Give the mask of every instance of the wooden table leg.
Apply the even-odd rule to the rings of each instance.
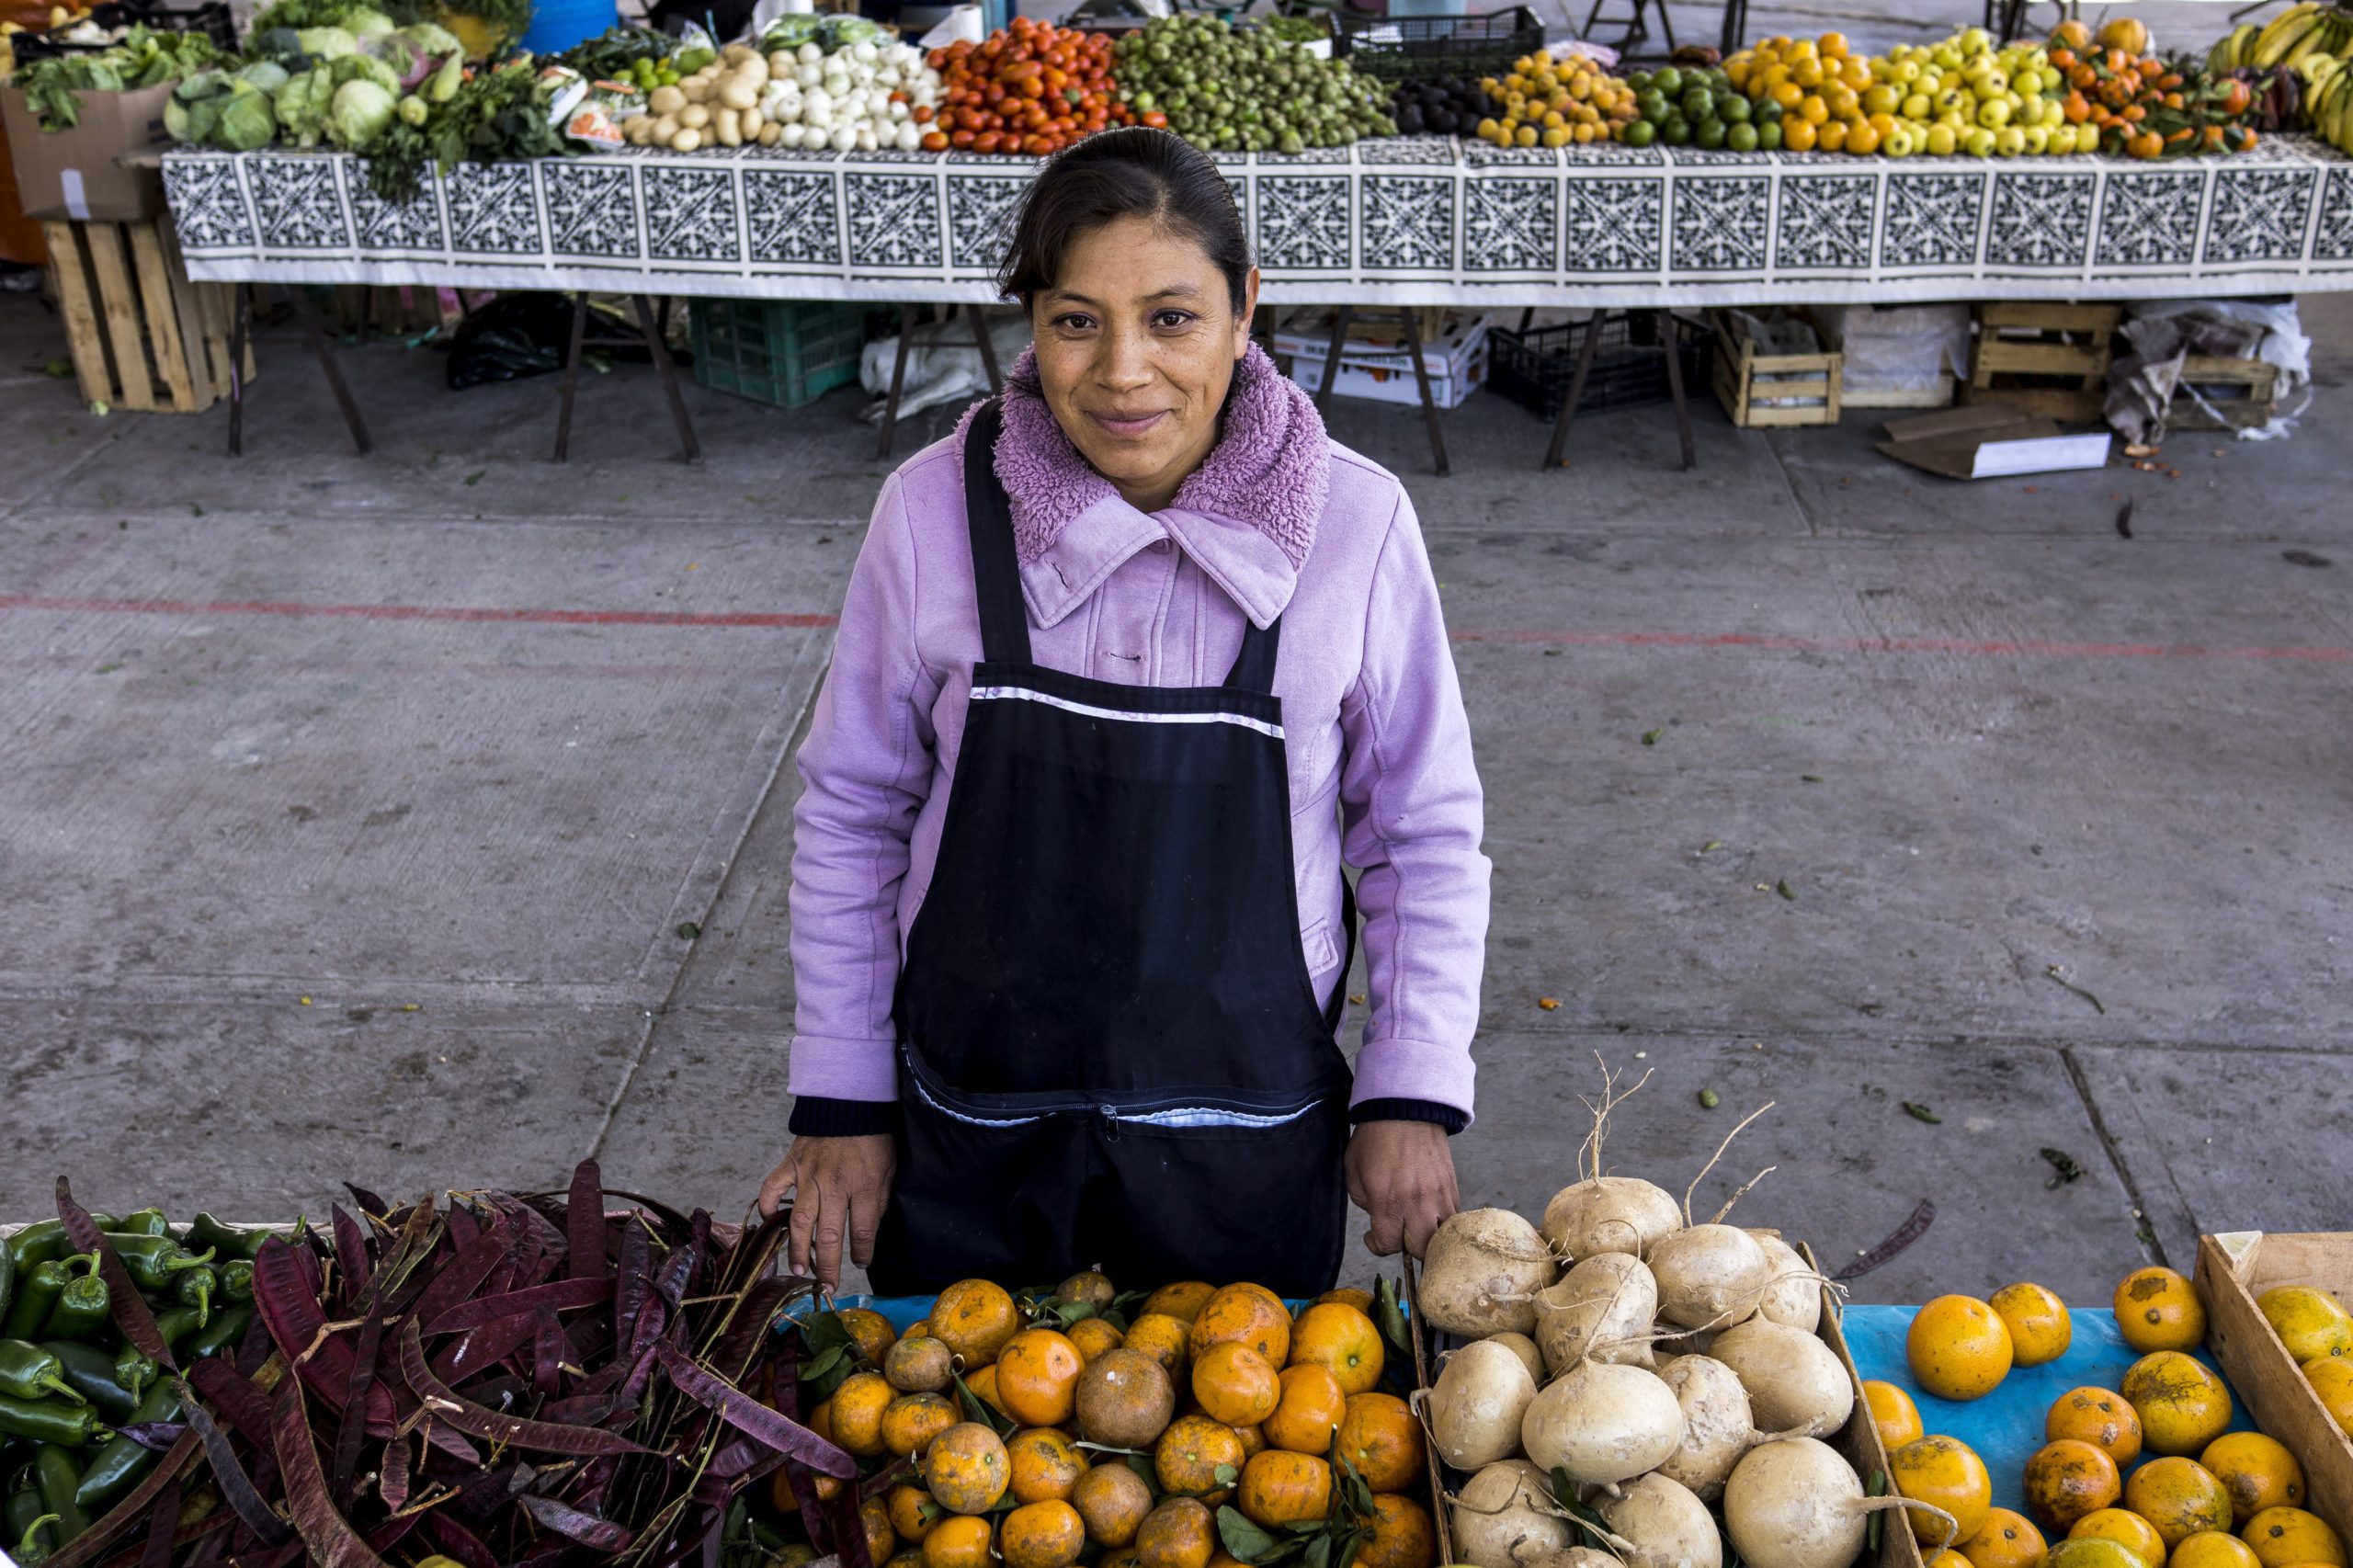
[[[1320,416],[1324,413],[1336,381],[1342,351],[1353,316],[1353,307],[1345,304],[1336,308],[1319,388],[1313,400]]]
[[[1405,345],[1413,364],[1437,472],[1440,477],[1450,474],[1450,464],[1444,438],[1439,413],[1435,404],[1427,369],[1424,361],[1418,324],[1418,312],[1415,307],[1407,306],[1401,310]]]
[[[569,347],[563,369],[560,395],[559,425],[551,461],[562,462],[568,461],[568,446],[584,349],[585,329],[588,310],[588,296],[585,291],[575,295],[569,337]]]
[[[632,297],[638,325],[659,374],[682,448],[682,460],[690,463],[699,462],[701,453],[679,385],[676,364],[669,352],[650,298],[642,294]]]
[[[1569,432],[1597,352],[1598,338],[1608,314],[1607,311],[1596,311],[1587,324],[1566,400],[1557,418],[1541,468],[1548,471],[1561,465]]]
[[[232,298],[232,317],[230,356],[230,416],[229,454],[233,457],[242,456],[243,437],[245,347],[250,308],[248,285],[230,284]]]
[[[911,338],[915,324],[915,305],[912,302],[903,304],[892,380],[881,422],[877,451],[878,460],[888,459],[892,449]]]
[[[346,422],[359,455],[369,455],[373,447],[359,412],[345,382],[321,325],[315,307],[310,300],[303,285],[289,284],[288,291],[313,350],[328,382],[331,392]]]
[[[1682,373],[1679,332],[1671,311],[1662,310],[1654,312],[1666,362],[1667,378],[1677,425],[1683,471],[1688,472],[1696,467],[1695,443]]]
[[[1003,381],[985,318],[981,307],[968,304],[964,308],[971,317],[975,342],[980,353],[993,395],[1002,394]]]

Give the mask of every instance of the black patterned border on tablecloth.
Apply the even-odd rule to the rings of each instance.
[[[848,264],[852,269],[881,272],[909,269],[939,270],[943,265],[939,180],[929,173],[893,174],[849,168],[842,175],[847,220]]]
[[[1984,259],[1988,269],[2078,269],[2086,265],[2092,235],[2097,172],[2089,171],[2047,174],[2004,169],[1994,172],[1992,206]]]
[[[2225,168],[2215,172],[2210,220],[2203,227],[2200,260],[2203,266],[2225,267],[2254,263],[2300,260],[2304,254],[2314,204],[2320,187],[2320,171],[2310,168]]]
[[[2207,179],[2204,170],[2191,167],[2163,171],[2109,171],[2104,183],[2093,263],[2103,270],[2154,267],[2182,267],[2193,261]]]
[[[639,197],[636,171],[626,165],[566,163],[548,159],[540,165],[540,197],[545,214],[551,251],[555,256],[611,260],[638,260],[643,256],[642,241],[647,226]]]
[[[165,160],[161,175],[183,251],[199,253],[254,249],[257,244],[256,223],[239,172],[242,161],[226,155],[174,157]]]
[[[2353,261],[2353,167],[2327,169],[2313,251],[2313,259],[2336,262]]]
[[[248,183],[256,219],[260,248],[268,252],[330,256],[354,249],[352,225],[342,198],[342,188],[333,155],[298,153],[256,153],[247,166]]]

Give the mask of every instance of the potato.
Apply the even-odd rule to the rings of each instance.
[[[738,112],[737,118],[740,134],[745,142],[754,141],[767,122],[761,109],[755,108]]]
[[[1533,1333],[1536,1321],[1535,1294],[1553,1282],[1557,1270],[1553,1256],[1535,1227],[1517,1214],[1498,1208],[1461,1211],[1444,1221],[1429,1242],[1418,1294],[1426,1321],[1444,1331],[1479,1339],[1498,1332]]]
[[[1522,1418],[1538,1390],[1526,1367],[1509,1347],[1490,1340],[1474,1342],[1449,1355],[1429,1398],[1429,1428],[1439,1456],[1457,1470],[1474,1471],[1518,1454]]]
[[[710,126],[712,117],[709,107],[701,102],[692,102],[679,112],[677,117],[679,125],[685,129],[701,130]]]
[[[736,109],[722,107],[712,119],[712,126],[718,144],[726,147],[741,146],[743,141]]]
[[[739,110],[754,108],[759,101],[762,84],[752,80],[747,76],[740,74],[723,81],[719,87],[718,101],[729,109]]]
[[[689,77],[679,84],[678,88],[688,105],[700,105],[709,101],[714,90],[710,81],[698,77]]]
[[[681,128],[676,114],[664,114],[654,119],[649,139],[652,143],[665,147],[670,146]]]
[[[671,141],[671,150],[681,153],[689,153],[699,150],[703,144],[702,133],[695,128],[681,128]]]
[[[757,138],[759,144],[765,147],[772,147],[778,145],[783,138],[784,127],[772,121],[762,125],[759,130]]]

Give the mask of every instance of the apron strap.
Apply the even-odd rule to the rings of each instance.
[[[995,473],[993,459],[1002,423],[1001,403],[994,398],[983,405],[966,430],[962,457],[968,521],[972,551],[977,604],[982,627],[984,659],[993,665],[1027,665],[1032,662],[1026,608],[1020,586],[1008,497]]]
[[[1324,1008],[1324,1022],[1327,1031],[1336,1035],[1347,1000],[1347,983],[1357,945],[1357,911],[1353,885],[1343,874],[1341,923],[1343,927],[1341,960],[1332,995]]]
[[[1263,630],[1254,622],[1246,622],[1243,641],[1234,663],[1223,685],[1228,688],[1271,696],[1274,687],[1281,620],[1279,616]]]

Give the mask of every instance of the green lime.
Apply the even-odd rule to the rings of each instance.
[[[1659,129],[1658,137],[1669,145],[1679,146],[1690,144],[1693,131],[1688,121],[1679,114],[1671,114]]]
[[[1688,89],[1680,97],[1679,106],[1685,119],[1695,123],[1711,116],[1715,108],[1714,96],[1702,85]]]
[[[1657,129],[1652,121],[1645,119],[1637,119],[1626,124],[1622,133],[1622,140],[1626,145],[1638,148],[1647,147],[1652,144],[1657,133]]]
[[[1753,117],[1753,106],[1747,98],[1733,94],[1719,101],[1718,115],[1731,126],[1750,121]]]
[[[1653,74],[1649,85],[1671,99],[1680,94],[1685,88],[1685,79],[1681,71],[1671,65]]]
[[[1777,100],[1768,97],[1756,101],[1753,107],[1753,118],[1760,123],[1777,125],[1783,119],[1784,111],[1783,106]]]
[[[1754,128],[1756,146],[1759,150],[1769,152],[1779,150],[1783,144],[1782,127],[1777,119]]]
[[[1694,134],[1694,142],[1700,148],[1710,150],[1721,149],[1726,142],[1727,128],[1723,121],[1711,115],[1700,121]]]
[[[1637,108],[1643,119],[1656,123],[1664,119],[1669,109],[1668,99],[1654,88],[1641,92],[1636,98]]]
[[[1755,124],[1743,121],[1733,124],[1726,129],[1724,143],[1729,150],[1737,153],[1749,153],[1757,150],[1760,144],[1760,132]]]

